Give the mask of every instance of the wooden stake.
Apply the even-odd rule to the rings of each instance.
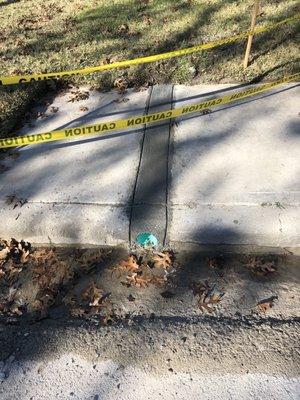
[[[254,29],[256,24],[257,17],[259,13],[260,7],[260,0],[255,0],[254,6],[251,23],[250,32],[253,32]],[[248,38],[248,42],[247,44],[245,56],[244,61],[244,69],[246,69],[248,67],[250,54],[253,38],[253,34],[250,34]]]

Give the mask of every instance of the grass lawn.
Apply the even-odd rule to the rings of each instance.
[[[94,0],[62,0],[58,2],[53,0],[0,0],[0,75],[37,72],[52,72],[96,65],[108,61],[116,61],[178,49],[221,38],[249,29],[253,1],[245,0]],[[195,84],[209,82],[227,82],[248,81],[259,76],[270,79],[297,72],[299,68],[297,37],[297,29],[300,23],[293,23],[255,37],[251,59],[251,66],[244,72],[242,64],[246,42],[239,42],[189,56],[130,68],[80,77],[72,80],[77,84],[88,84],[104,90],[112,87],[116,77],[124,77],[131,86],[139,86],[170,82]],[[35,85],[0,87],[0,137],[9,136],[30,104],[39,98],[46,85],[42,83]],[[282,20],[299,12],[299,0],[265,0],[258,22],[259,26]]]

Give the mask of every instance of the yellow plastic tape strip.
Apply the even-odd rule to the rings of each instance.
[[[223,97],[208,99],[200,103],[192,104],[175,109],[158,112],[153,114],[134,116],[127,119],[111,121],[90,125],[43,133],[10,138],[0,139],[0,148],[16,147],[17,146],[30,145],[59,140],[67,140],[90,135],[104,134],[112,131],[129,129],[134,127],[158,122],[178,117],[212,108],[252,96],[288,82],[300,80],[300,72],[291,76],[282,78],[276,81],[247,89],[247,90],[230,94]]]
[[[86,68],[59,72],[36,74],[13,76],[0,76],[0,85],[5,85],[34,82],[37,81],[61,78],[80,75],[86,75],[92,73],[127,67],[142,64],[149,63],[157,61],[191,54],[205,50],[211,49],[225,44],[232,43],[236,41],[248,37],[249,33],[258,34],[276,28],[282,25],[296,20],[300,18],[300,12],[299,14],[276,23],[263,27],[257,28],[252,32],[246,32],[227,38],[218,40],[188,48],[150,56],[142,57],[130,60],[117,62],[109,64]]]

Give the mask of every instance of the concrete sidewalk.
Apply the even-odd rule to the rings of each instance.
[[[300,218],[299,161],[300,157],[299,88],[293,83],[216,110],[206,115],[197,114],[174,124],[166,123],[162,125],[82,140],[48,143],[18,149],[19,158],[7,157],[3,162],[9,169],[0,175],[0,210],[1,216],[0,237],[18,237],[37,243],[78,243],[86,245],[127,244],[135,238],[137,232],[150,230],[157,235],[162,244],[171,245],[187,243],[214,244],[249,244],[269,246],[300,246]],[[104,94],[91,90],[88,99],[77,102],[69,102],[70,92],[60,96],[43,111],[45,118],[38,118],[31,126],[27,125],[18,134],[38,133],[69,126],[89,124],[97,121],[124,118],[158,109],[166,109],[200,101],[207,96],[215,97],[234,87],[227,85],[202,86],[155,87],[140,93],[129,91],[123,97],[115,91]],[[6,198],[12,194],[28,201],[22,206],[6,205]]]

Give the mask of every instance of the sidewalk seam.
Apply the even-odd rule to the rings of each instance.
[[[169,138],[168,143],[167,166],[167,173],[166,196],[166,224],[165,235],[163,245],[165,246],[168,244],[169,240],[168,235],[171,216],[170,213],[170,186],[172,181],[171,178],[171,170],[173,150],[173,142],[174,130],[173,125],[174,127],[174,121],[170,120],[169,125]],[[171,108],[172,110],[174,107],[174,85],[172,85]]]
[[[131,233],[132,224],[133,210],[135,203],[136,190],[141,166],[143,152],[145,139],[145,136],[147,128],[147,124],[146,123],[143,127],[143,135],[141,144],[140,149],[140,153],[137,171],[136,174],[134,186],[130,204],[129,228],[129,244],[130,246],[132,242]],[[153,86],[151,86],[150,89],[149,94],[144,112],[144,115],[149,113],[149,109],[153,90]]]

